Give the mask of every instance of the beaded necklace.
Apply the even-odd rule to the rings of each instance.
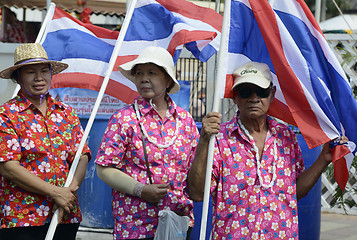
[[[148,134],[142,122],[140,121],[141,117],[141,116],[138,109],[139,109],[138,107],[137,100],[135,100],[135,112],[140,125],[141,125],[142,131],[149,142],[150,142],[159,148],[167,148],[173,144],[177,137],[178,133],[178,125],[180,125],[180,122],[178,116],[175,117],[176,124],[175,125],[175,132],[173,136],[172,135],[171,140],[164,144],[162,144],[158,143],[156,139],[148,135]]]
[[[277,149],[276,142],[274,139],[273,153],[274,157],[273,162],[273,178],[269,184],[267,185],[265,184],[261,175],[261,166],[259,152],[258,148],[254,141],[252,136],[250,135],[248,131],[244,126],[241,121],[241,119],[238,119],[238,124],[239,126],[244,132],[249,139],[253,146],[254,151],[256,152],[255,156],[257,163],[257,174],[259,178],[260,185],[265,189],[268,189],[272,187],[277,177],[276,172],[277,153]]]

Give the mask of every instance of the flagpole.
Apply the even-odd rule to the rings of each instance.
[[[47,11],[49,9],[51,4],[51,0],[47,0],[46,3]]]
[[[126,33],[132,16],[136,5],[137,0],[132,0],[129,7],[120,32],[118,37],[112,54],[109,63],[108,68],[96,101],[85,129],[83,136],[71,167],[64,187],[68,187],[71,183],[73,179],[75,172],[79,162],[80,157],[92,126],[96,115],[103,97],[112,72],[114,66]],[[45,240],[52,240],[58,223],[58,211],[57,209],[52,218]]]
[[[47,13],[43,23],[41,27],[37,37],[35,43],[40,43],[41,39],[42,41],[43,36],[48,24],[52,17],[55,9],[55,3],[51,3],[49,7],[48,9],[47,7]]]
[[[316,0],[315,3],[315,18],[318,24],[320,24],[321,16],[321,0]]]
[[[231,0],[225,0],[223,21],[222,28],[221,36],[220,47],[218,54],[218,67],[215,80],[215,89],[213,103],[213,107],[212,111],[217,112],[219,111],[219,106],[221,98],[221,91],[222,81],[225,81],[226,69],[227,65],[226,61],[228,44],[228,29],[230,18]],[[209,142],[207,164],[206,169],[205,184],[203,204],[201,221],[200,240],[205,240],[206,231],[208,214],[208,210],[210,193],[211,179],[213,159],[214,148],[215,140],[215,135],[212,135]]]

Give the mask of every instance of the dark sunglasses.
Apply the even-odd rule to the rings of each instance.
[[[248,86],[240,86],[236,88],[238,89],[237,90],[239,97],[243,98],[247,98],[251,97],[254,92],[255,92],[258,97],[261,98],[266,98],[270,96],[272,88],[271,86],[267,88],[264,89],[264,88]]]

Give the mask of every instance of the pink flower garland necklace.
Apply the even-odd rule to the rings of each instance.
[[[176,120],[175,127],[175,132],[173,136],[171,136],[171,140],[166,143],[166,141],[165,140],[165,144],[162,144],[158,143],[156,139],[148,135],[148,134],[143,124],[140,120],[141,119],[137,102],[135,99],[135,111],[138,121],[141,126],[143,133],[148,140],[150,142],[159,148],[161,148],[161,149],[170,147],[174,142],[176,139],[178,135],[178,125],[180,125],[180,122],[177,116],[176,115],[175,122]]]
[[[276,142],[274,139],[273,154],[274,157],[273,162],[273,178],[268,185],[264,183],[263,179],[261,175],[261,166],[259,152],[258,148],[253,138],[249,133],[248,131],[244,126],[241,121],[241,119],[238,119],[238,124],[239,126],[249,139],[253,146],[254,151],[256,152],[255,156],[257,164],[257,174],[259,178],[260,185],[265,189],[268,189],[272,187],[277,177],[276,172],[277,153],[277,149]]]

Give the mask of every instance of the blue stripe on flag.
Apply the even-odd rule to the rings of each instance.
[[[228,52],[238,54],[242,54],[248,57],[252,61],[265,63],[270,67],[271,71],[275,73],[273,65],[267,48],[261,32],[252,10],[242,3],[237,1],[232,1],[231,7],[231,11],[230,34],[228,46]]]
[[[124,40],[129,41],[143,40],[150,41],[166,38],[173,32],[173,28],[175,24],[182,22],[182,20],[175,17],[172,13],[162,6],[158,4],[150,4],[135,9],[131,20]]]
[[[195,40],[194,42],[186,43],[185,46],[196,58],[204,62],[208,60],[212,55],[216,53],[217,50],[211,45],[210,44],[206,46],[201,50],[197,47],[197,43]]]
[[[327,76],[326,77],[324,73],[327,66],[322,66],[326,61],[324,54],[318,41],[311,33],[309,29],[303,21],[295,16],[290,14],[275,10],[275,11],[289,32],[299,49],[301,53],[304,57],[307,62],[309,62],[312,68],[321,79],[325,80]]]
[[[304,57],[308,64],[311,78],[311,82],[315,96],[318,102],[319,106],[334,125],[338,129],[340,134],[342,134],[340,124],[340,120],[346,118],[342,116],[349,109],[344,109],[347,105],[338,103],[341,99],[346,99],[345,93],[350,92],[350,87],[343,78],[328,61],[325,56],[320,44],[316,38],[311,33],[309,29],[302,20],[291,14],[279,11],[275,11],[286,27],[293,38],[301,53]],[[331,92],[331,98],[327,93],[324,86],[319,81],[323,81],[324,83]]]
[[[320,80],[316,74],[314,70],[313,71],[310,64],[308,64],[309,66],[310,79],[313,91],[319,106],[323,111],[328,118],[332,123],[338,130],[341,135],[340,120],[338,114],[332,100],[329,95],[326,91],[324,86],[321,84]]]
[[[43,46],[46,50],[48,54],[49,59],[58,60],[74,58],[80,58],[103,61],[104,62],[109,62],[114,46],[105,42],[101,40],[96,37],[76,29],[64,29],[53,32],[47,34],[46,39],[43,44]]]

